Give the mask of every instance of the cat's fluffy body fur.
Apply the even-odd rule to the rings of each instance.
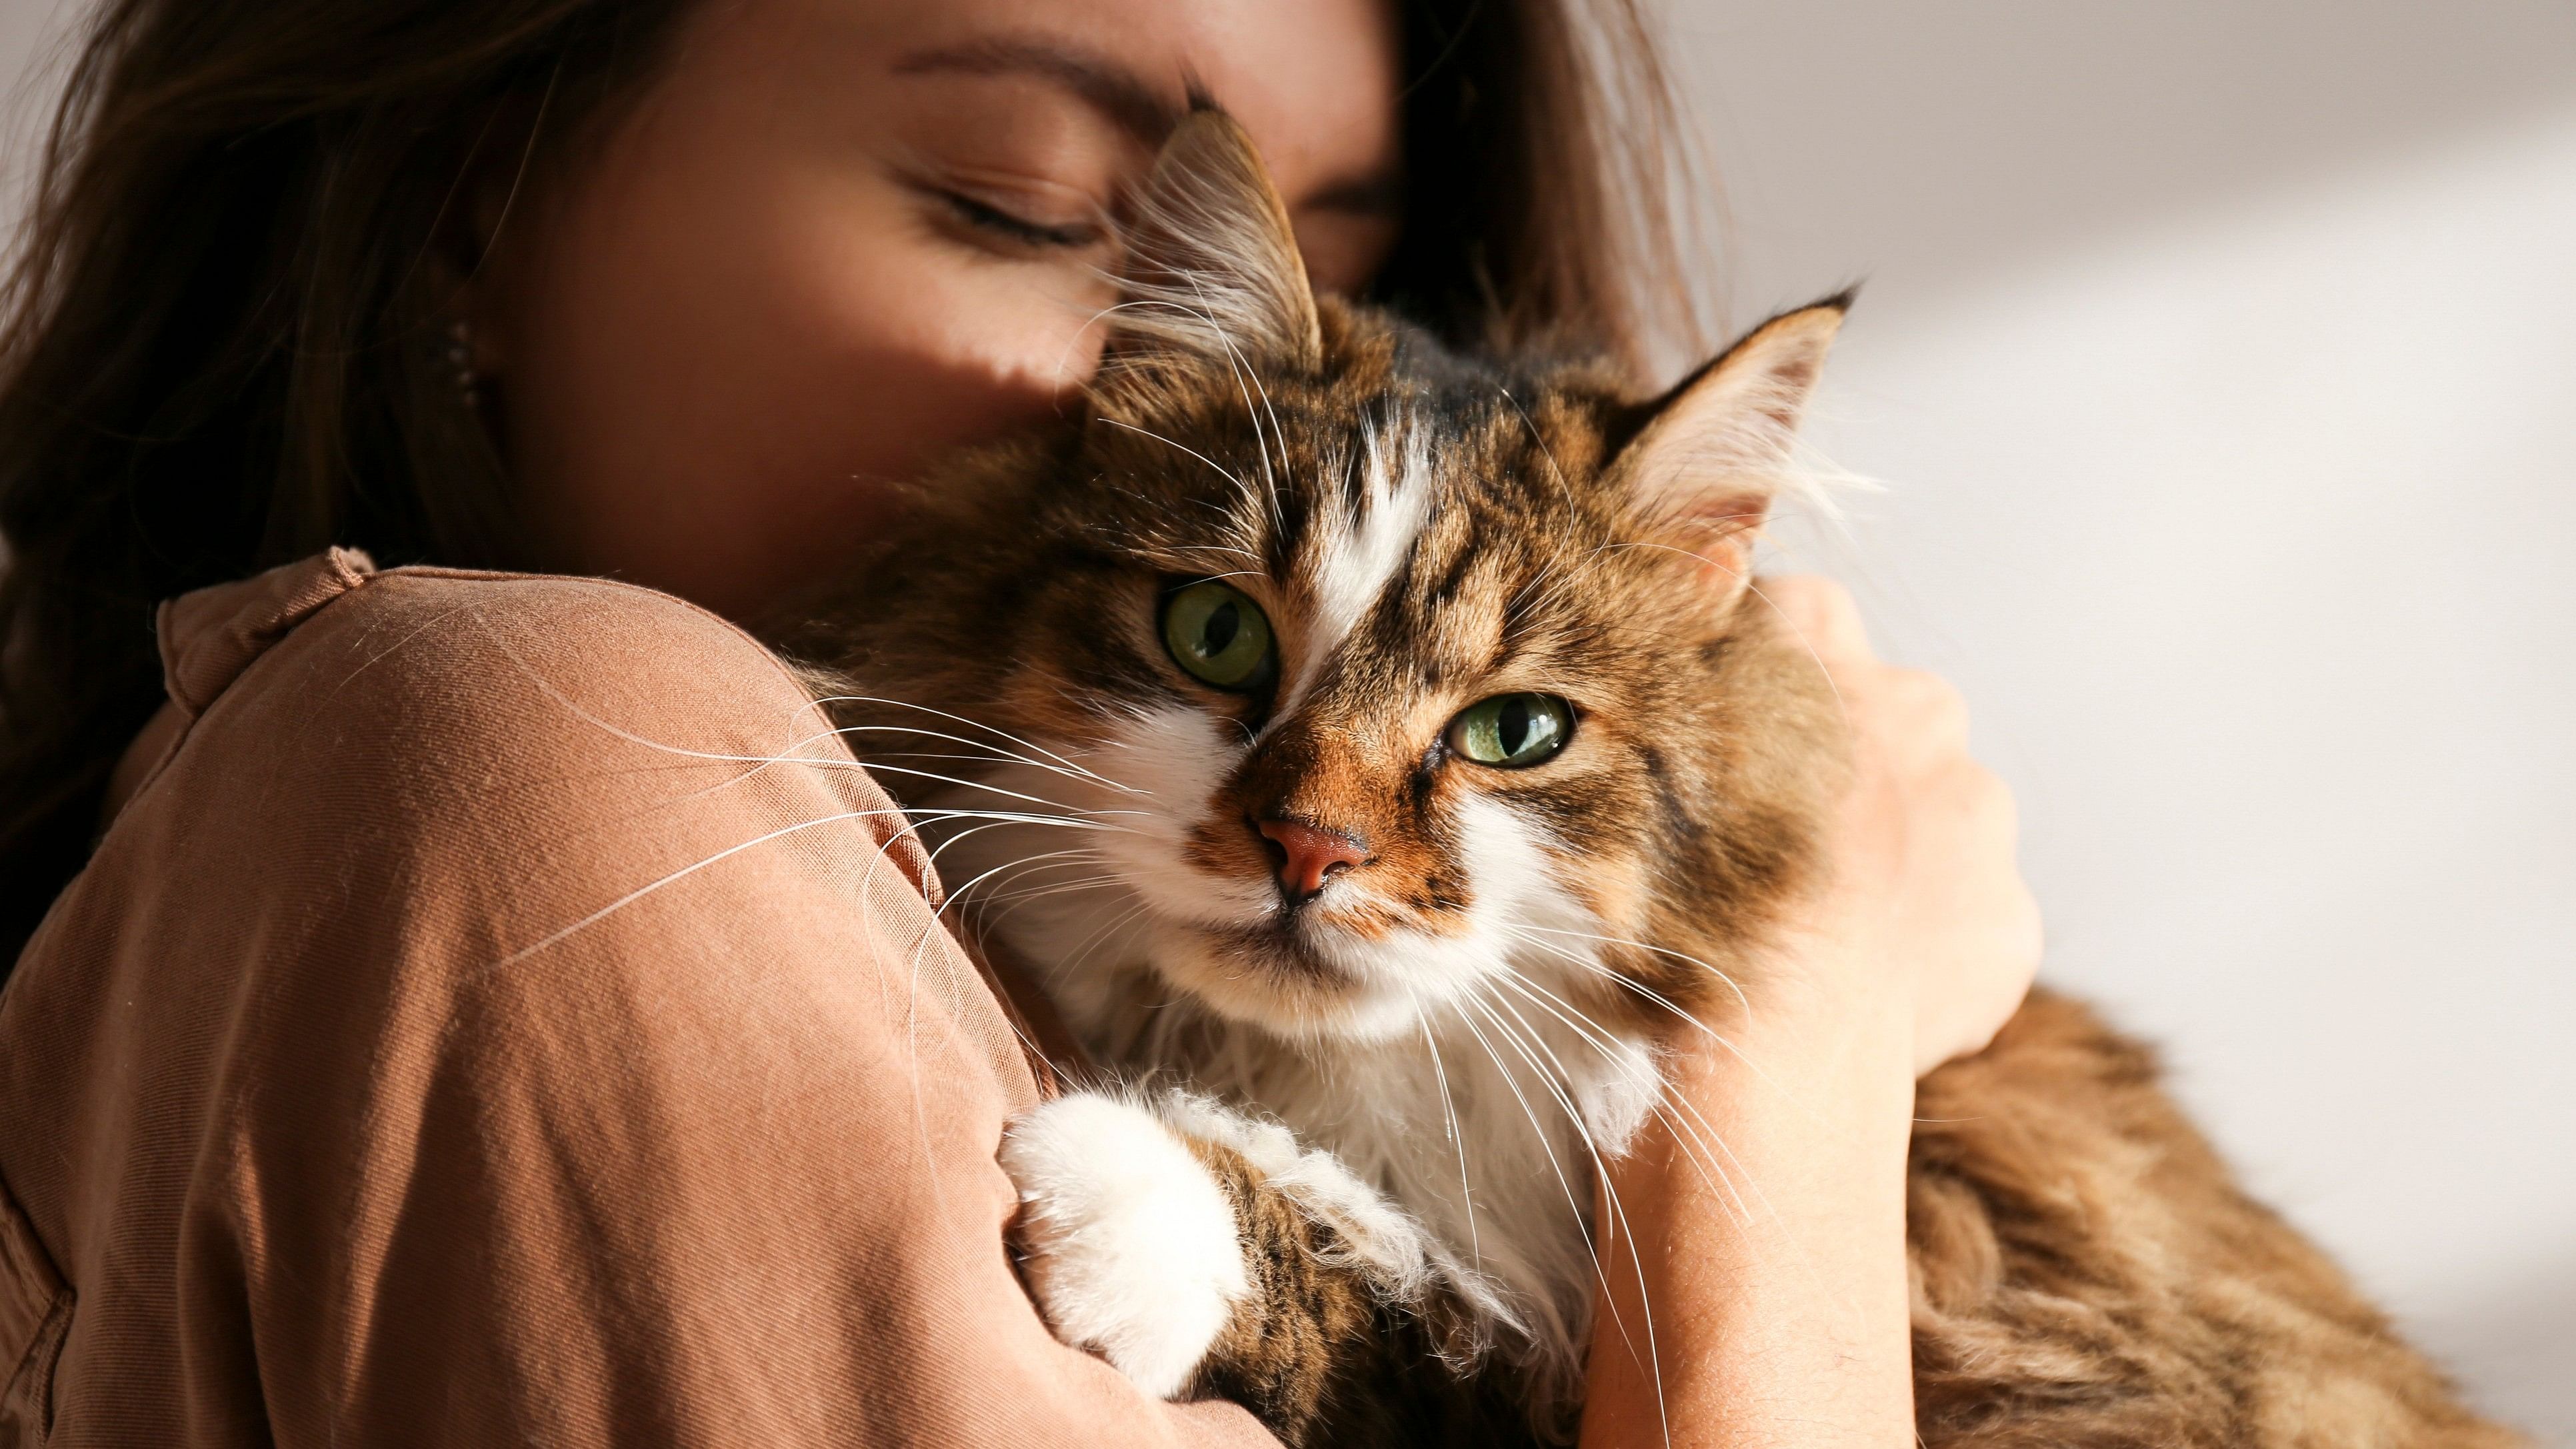
[[[1486,1442],[1562,1431],[1576,1402],[1591,1316],[1594,1169],[1665,1102],[1653,1043],[1730,1019],[1775,911],[1813,871],[1815,826],[1841,766],[1830,695],[1743,583],[1749,543],[1841,306],[1778,318],[1667,396],[1642,403],[1597,365],[1469,363],[1384,314],[1312,296],[1260,166],[1232,124],[1206,114],[1183,126],[1142,193],[1122,341],[1084,413],[1056,431],[977,453],[921,491],[916,522],[783,641],[829,673],[836,716],[916,814],[975,924],[1030,968],[1122,1091],[1062,1099],[1015,1128],[1003,1158],[1022,1190],[1031,1289],[1063,1337],[1104,1354],[1152,1392],[1237,1396],[1293,1442]],[[1932,1077],[1911,1179],[1922,1427],[1931,1444],[2500,1444],[2308,1247],[2243,1196],[2156,1090],[2142,1055],[2045,995],[1982,1057]],[[1214,690],[1179,668],[1157,624],[1175,583],[1220,578],[1258,605],[1277,641],[1276,676],[1256,689]],[[1458,757],[1445,730],[1464,707],[1519,690],[1573,701],[1571,742],[1540,766],[1499,770]],[[1354,856],[1312,892],[1291,891],[1261,825],[1282,820],[1346,836]],[[1679,1121],[1705,1170],[1726,1174],[1721,1146]]]

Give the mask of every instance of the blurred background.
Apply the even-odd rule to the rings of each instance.
[[[1851,581],[1889,652],[1954,677],[1976,707],[1981,750],[2020,793],[2027,866],[2051,920],[2049,975],[2165,1045],[2180,1090],[2257,1189],[2329,1246],[2493,1411],[2576,1446],[2576,3],[2532,0],[1666,0],[1675,57],[1725,185],[1724,277],[1738,322],[1866,279],[1815,430],[1827,457],[1885,486],[1848,496],[1841,526],[1790,530],[1783,552]],[[0,0],[0,77],[31,74],[78,9],[77,0]],[[22,84],[11,105],[0,204],[11,217],[45,98]]]
[[[1847,496],[1844,528],[1800,530],[1782,551],[1852,582],[1884,648],[1956,679],[1975,708],[1980,753],[2014,784],[2025,812],[2024,861],[2050,919],[2048,976],[2164,1044],[2179,1089],[2259,1192],[2322,1240],[2498,1413],[2576,1446],[2576,3],[2540,0],[1671,0],[1665,11],[1726,192],[1733,315],[1741,323],[1865,278],[1815,430],[1827,458],[1884,486]]]

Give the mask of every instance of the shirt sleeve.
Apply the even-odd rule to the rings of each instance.
[[[995,1002],[933,916],[927,867],[891,807],[772,659],[728,626],[676,602],[607,584],[381,574],[280,643],[199,722],[170,769],[223,770],[205,809],[259,813],[265,861],[240,865],[259,948],[228,1028],[226,1106],[202,1157],[184,1237],[183,1309],[213,1364],[247,1331],[268,1426],[280,1446],[421,1445],[1273,1444],[1232,1404],[1164,1405],[1050,1336],[1016,1279],[1001,1236],[1014,1198],[993,1157],[1003,1123],[1034,1091]]]

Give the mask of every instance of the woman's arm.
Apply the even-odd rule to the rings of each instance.
[[[58,1441],[79,1443],[646,1446],[889,1444],[1272,1444],[1233,1404],[1162,1404],[1048,1333],[1016,1279],[1002,1237],[1017,1196],[993,1158],[1003,1122],[1036,1094],[1006,1024],[923,900],[923,863],[892,804],[817,720],[803,691],[748,637],[680,601],[605,582],[400,572],[354,577],[252,662],[275,621],[217,619],[172,653],[174,687],[197,715],[166,764],[141,787],[11,983],[0,1025],[0,1170],[79,1296],[74,1342],[52,1380]]]
[[[1587,1446],[1680,1444],[1834,1449],[1914,1443],[1904,1205],[1914,1081],[1919,1072],[1981,1048],[2019,1004],[2039,961],[2039,916],[2014,864],[2014,816],[2008,792],[1967,755],[1964,709],[1941,681],[1874,660],[1847,594],[1821,579],[1781,579],[1763,589],[1831,673],[1852,730],[1856,771],[1836,821],[1830,878],[1782,941],[1779,960],[1721,1046],[1704,1036],[1674,1043],[1673,1086],[1689,1129],[1654,1124],[1604,1188],[1617,1204],[1602,1252],[1608,1293],[1595,1337],[1584,1442]]]

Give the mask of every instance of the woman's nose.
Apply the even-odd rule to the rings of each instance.
[[[1300,904],[1318,894],[1332,876],[1368,860],[1366,844],[1350,835],[1299,821],[1273,818],[1253,821],[1254,829],[1270,843],[1271,853],[1281,885],[1291,904]]]

